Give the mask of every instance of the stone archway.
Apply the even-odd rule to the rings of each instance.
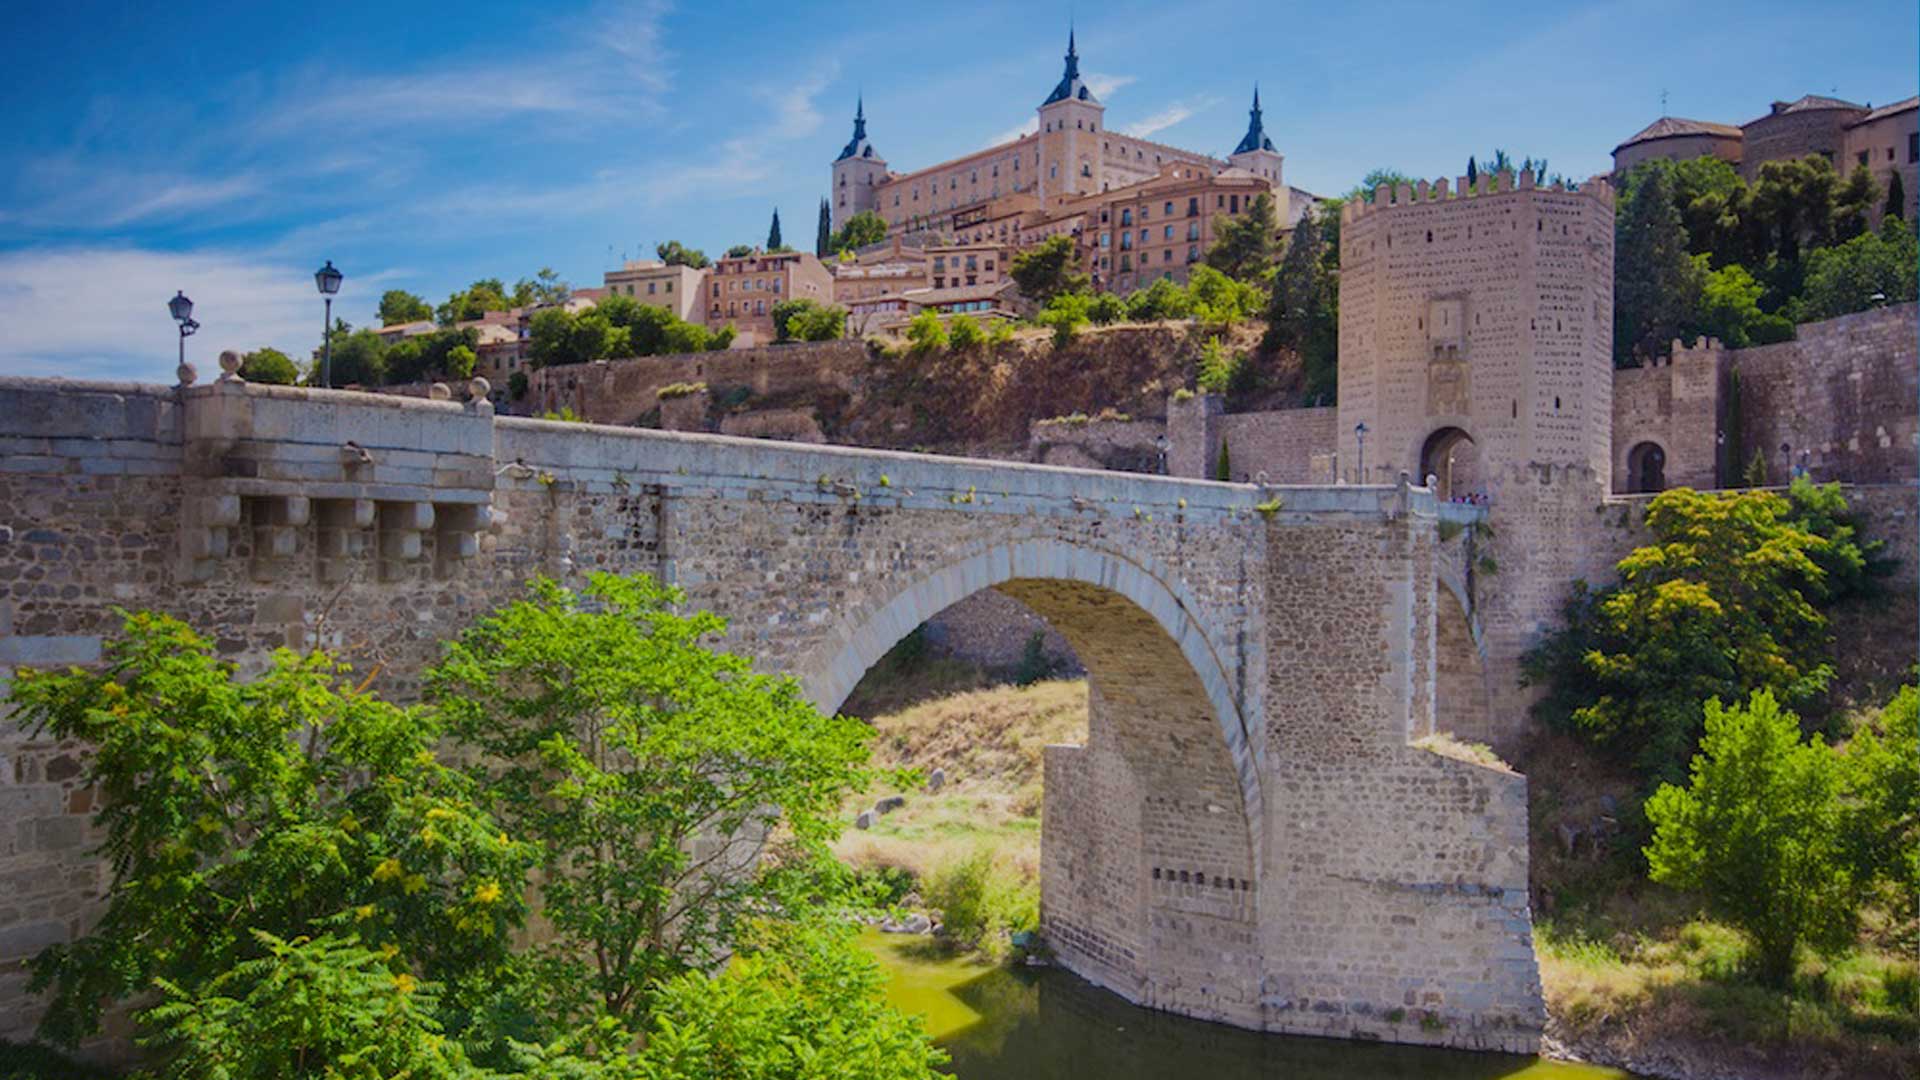
[[[1458,427],[1442,427],[1428,436],[1421,450],[1419,479],[1423,484],[1428,477],[1434,477],[1434,492],[1444,501],[1464,500],[1484,493],[1479,480],[1477,448],[1473,439],[1465,430]]]
[[[1035,610],[1066,638],[1088,673],[1089,732],[1086,745],[1046,748],[1041,873],[1043,930],[1065,967],[1138,1003],[1213,1019],[1257,1024],[1262,967],[1258,927],[1260,790],[1246,709],[1190,604],[1156,566],[1117,553],[1036,539],[992,549],[922,577],[852,625],[828,661],[799,668],[808,693],[821,708],[834,708],[896,641],[952,603],[984,588],[994,588]]]
[[[1627,492],[1632,493],[1657,493],[1666,490],[1666,452],[1660,444],[1650,439],[1634,445],[1627,455]]]

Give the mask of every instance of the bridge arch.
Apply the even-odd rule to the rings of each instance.
[[[1240,692],[1239,670],[1221,656],[1196,603],[1173,576],[1149,557],[1055,539],[1031,538],[994,546],[920,576],[877,607],[852,616],[840,641],[822,647],[797,669],[811,698],[823,709],[837,708],[869,668],[910,631],[960,599],[989,587],[1011,596],[1041,614],[1070,644],[1088,675],[1088,734],[1084,745],[1047,747],[1041,844],[1041,929],[1067,968],[1139,1004],[1248,1025],[1260,1023],[1264,961],[1260,925],[1262,796],[1253,735],[1261,703]],[[1236,639],[1235,654],[1260,651],[1252,636]]]
[[[1203,625],[1196,601],[1152,558],[1049,539],[1026,539],[992,547],[922,576],[875,609],[856,613],[837,640],[801,661],[796,670],[811,701],[823,711],[837,710],[868,670],[908,633],[951,605],[981,589],[996,588],[1039,612],[1066,637],[1088,670],[1091,685],[1141,696],[1149,668],[1159,686],[1157,705],[1209,712],[1248,825],[1252,857],[1258,859],[1261,797],[1254,739],[1261,714],[1260,678],[1236,679]]]

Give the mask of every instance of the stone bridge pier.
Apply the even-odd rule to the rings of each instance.
[[[1527,904],[1525,779],[1412,746],[1447,707],[1446,651],[1468,633],[1439,631],[1461,606],[1437,601],[1459,549],[1443,542],[1432,494],[1405,486],[1274,488],[495,417],[481,390],[465,403],[250,385],[230,374],[209,385],[168,387],[0,379],[0,665],[90,663],[115,627],[114,607],[160,609],[189,620],[246,669],[276,647],[321,645],[346,653],[394,696],[410,696],[444,640],[539,573],[573,581],[590,571],[656,574],[730,620],[728,646],[800,679],[817,705],[833,710],[886,650],[929,617],[979,589],[998,589],[1039,611],[1070,641],[1090,674],[1090,732],[1085,745],[1047,748],[1043,815],[1042,930],[1064,966],[1140,1004],[1261,1030],[1529,1052],[1537,1048],[1543,1017]],[[17,963],[43,946],[84,932],[104,884],[103,869],[84,855],[90,794],[76,789],[75,748],[33,740],[0,724],[0,1037],[22,1037],[34,1018]]]

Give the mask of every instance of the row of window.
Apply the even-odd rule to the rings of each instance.
[[[746,291],[764,291],[781,292],[781,279],[775,278],[728,281],[726,287],[727,292]],[[716,298],[721,295],[721,283],[715,281],[712,285],[712,295]]]
[[[1908,134],[1908,141],[1907,164],[1920,163],[1920,132]],[[1863,150],[1856,153],[1856,158],[1859,165],[1865,166],[1870,164],[1871,151]],[[1894,162],[1896,158],[1895,146],[1886,146],[1885,151],[1885,161]]]
[[[1133,269],[1133,258],[1124,244],[1118,269],[1123,272]],[[1190,265],[1199,261],[1201,257],[1200,247],[1196,244],[1191,244],[1187,247],[1185,263]],[[1162,265],[1173,263],[1174,248],[1165,248],[1160,251]],[[1139,266],[1144,269],[1151,263],[1151,252],[1141,252]],[[1103,255],[1099,261],[1100,268],[1105,268],[1109,265],[1107,257]]]
[[[726,306],[726,315],[731,318],[741,314],[765,315],[767,310],[766,300],[738,302],[729,301]],[[720,317],[721,313],[720,305],[716,303],[711,306],[711,315],[716,318]]]
[[[663,283],[651,281],[647,283],[646,295],[657,295],[657,285],[665,284],[664,292],[670,295],[673,291],[673,280],[668,280]],[[625,287],[625,295],[631,297],[636,295],[636,284],[628,283]],[[616,284],[613,288],[614,293],[618,293],[620,286]]]
[[[1201,229],[1198,222],[1190,222],[1186,231],[1186,240],[1197,241],[1201,239]],[[1121,250],[1131,250],[1133,246],[1134,233],[1124,231],[1120,233],[1119,246]],[[1170,224],[1163,227],[1162,242],[1172,242],[1175,238],[1175,227]],[[1142,227],[1138,232],[1139,243],[1143,246],[1150,242],[1150,230]],[[1104,248],[1110,246],[1110,233],[1101,232],[1098,245]]]

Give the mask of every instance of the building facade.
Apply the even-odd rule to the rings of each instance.
[[[892,234],[916,243],[994,245],[1013,251],[1057,235],[1074,235],[1085,263],[1103,288],[1163,275],[1184,279],[1187,247],[1210,239],[1212,214],[1221,207],[1245,205],[1247,188],[1257,187],[1274,195],[1279,226],[1293,224],[1283,156],[1265,132],[1256,88],[1247,135],[1225,160],[1107,129],[1105,110],[1081,74],[1076,44],[1070,35],[1062,76],[1036,110],[1036,130],[1009,141],[909,173],[892,173],[868,137],[863,101],[857,106],[852,137],[831,167],[832,202],[840,221],[865,210],[879,214]],[[1122,206],[1139,207],[1144,199],[1171,197],[1196,203],[1200,236],[1190,237],[1188,223],[1160,222],[1147,238],[1134,225],[1128,244],[1151,243],[1155,249],[1153,274],[1142,275],[1137,255],[1127,256],[1128,270],[1120,271],[1118,217]],[[929,283],[936,288],[986,284],[984,276],[969,282],[964,272],[959,279]],[[1100,250],[1100,232],[1106,232],[1106,251]]]
[[[776,253],[759,252],[716,260],[705,276],[702,304],[705,324],[715,329],[730,323],[736,327],[735,346],[743,348],[774,341],[775,331],[771,314],[775,304],[792,299],[810,299],[826,305],[834,300],[834,279],[819,259],[810,252],[793,251]]]
[[[702,270],[682,265],[671,265],[655,260],[626,261],[619,270],[607,271],[604,275],[604,287],[609,295],[629,297],[643,303],[666,308],[683,320],[697,322],[702,320],[699,313],[700,287],[704,275]]]

